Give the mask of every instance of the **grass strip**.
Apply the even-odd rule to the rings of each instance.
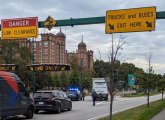
[[[122,97],[137,97],[146,96],[149,94],[145,93],[138,93],[136,94],[126,94]],[[152,96],[157,94],[161,94],[160,93],[150,92],[150,94],[149,95]]]
[[[159,101],[155,101],[150,103],[150,107],[147,107],[146,103],[145,105],[141,105],[141,106],[130,109],[119,113],[113,115],[113,120],[149,120],[157,114],[164,109],[165,109],[165,101],[157,100]],[[106,117],[101,119],[99,120],[108,120],[109,118],[110,117]]]

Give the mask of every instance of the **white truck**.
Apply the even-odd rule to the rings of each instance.
[[[95,90],[97,94],[96,100],[108,100],[108,94],[107,81],[106,82],[105,78],[92,78],[92,82],[93,82],[92,86],[92,90]]]

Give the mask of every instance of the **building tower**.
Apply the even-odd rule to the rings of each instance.
[[[83,40],[83,36],[82,35],[82,39],[81,41],[78,45],[78,50],[77,48],[76,52],[70,52],[70,53],[66,51],[66,56],[65,58],[66,62],[64,63],[70,64],[71,61],[74,62],[72,61],[74,57],[75,59],[76,57],[78,68],[81,72],[88,70],[89,72],[89,70],[93,70],[93,51],[91,50],[87,50],[87,47]]]
[[[31,42],[30,43],[31,52],[34,53],[34,63],[37,64],[65,64],[65,41],[66,37],[64,33],[63,33],[60,28],[60,30],[56,35],[51,33],[41,34],[41,41],[37,41]],[[32,52],[33,51],[35,52]]]
[[[78,49],[77,53],[78,55],[78,65],[79,65],[81,69],[85,70],[89,70],[93,69],[93,52],[94,51],[90,50],[87,51],[86,45],[83,41],[83,37],[82,35],[82,40],[81,41],[78,45]]]

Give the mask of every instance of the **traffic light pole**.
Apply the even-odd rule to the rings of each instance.
[[[56,24],[52,27],[68,26],[72,26],[72,27],[76,25],[83,25],[94,24],[98,24],[105,23],[105,21],[106,17],[104,16],[100,16],[102,17],[98,17],[82,18],[75,18],[77,19],[73,18],[61,20],[56,20]],[[156,12],[156,19],[165,19],[165,11],[158,11],[160,12]],[[38,27],[41,28],[45,28],[45,24],[44,26],[45,21],[39,21],[38,23]],[[0,28],[1,30],[1,26],[0,24]]]
[[[56,20],[57,23],[56,24],[54,27],[67,26],[72,26],[72,27],[76,25],[81,25],[94,24],[98,24],[105,23],[106,16],[100,16],[102,17],[97,17],[83,18],[77,18],[75,19],[73,18],[61,20]],[[165,19],[165,11],[159,11],[161,12],[156,12],[156,19]],[[44,23],[44,21],[40,21],[38,24],[39,28],[45,28]]]

